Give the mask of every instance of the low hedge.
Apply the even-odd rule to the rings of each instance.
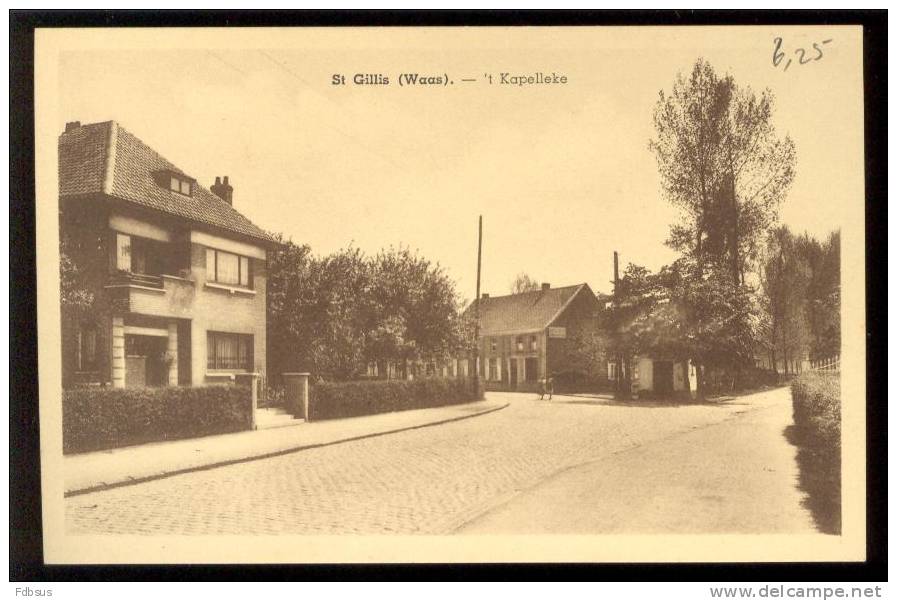
[[[741,391],[757,389],[763,387],[771,387],[780,385],[781,377],[774,370],[757,367],[750,367],[740,371],[737,377],[737,388]]]
[[[821,529],[826,533],[839,534],[841,530],[841,411],[840,378],[838,374],[819,372],[808,372],[795,378],[791,385],[795,436],[793,440],[797,444],[801,486],[808,494],[808,505]]]
[[[483,398],[482,385],[479,391],[474,391],[473,379],[459,378],[437,378],[433,377],[410,380],[365,380],[341,382],[318,382],[310,387],[309,416],[311,420],[333,419],[415,409],[444,406],[469,402]]]
[[[99,450],[149,442],[178,439],[231,432],[248,429],[251,401],[248,389],[234,386],[208,386],[202,387],[126,388],[84,388],[64,390],[62,399],[63,419],[63,453],[73,453]]]
[[[564,371],[552,374],[553,388],[554,392],[559,394],[568,393],[599,393],[608,392],[613,390],[613,382],[604,377],[591,376],[582,372],[576,371]]]
[[[819,445],[840,452],[841,436],[841,417],[840,378],[838,374],[821,372],[809,372],[801,375],[793,380],[791,385],[794,423],[800,434],[808,437]]]

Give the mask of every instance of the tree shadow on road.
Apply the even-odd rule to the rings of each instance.
[[[799,471],[799,489],[806,493],[802,503],[811,513],[818,529],[825,534],[841,535],[841,474],[840,455],[828,452],[824,449],[815,448],[804,439],[795,425],[791,424],[784,429],[783,434],[788,442],[797,448],[797,460]]]
[[[667,408],[693,406],[724,406],[747,405],[751,403],[737,402],[737,397],[729,397],[714,399],[698,400],[676,399],[631,399],[625,400],[608,397],[578,398],[574,399],[568,398],[556,398],[548,402],[562,404],[627,407],[638,408]]]

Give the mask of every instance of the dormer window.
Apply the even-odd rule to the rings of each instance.
[[[190,180],[174,175],[170,175],[170,183],[169,190],[188,196],[192,196],[192,183]]]

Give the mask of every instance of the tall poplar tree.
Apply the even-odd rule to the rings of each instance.
[[[739,86],[731,75],[719,76],[708,62],[698,59],[688,76],[678,75],[669,93],[661,91],[654,113],[655,137],[648,143],[657,161],[664,197],[681,210],[680,221],[671,227],[670,246],[695,260],[699,273],[707,262],[711,261],[728,270],[734,281],[741,283],[758,258],[766,233],[777,221],[778,209],[794,178],[795,146],[788,136],[778,136],[773,123],[774,97],[768,89],[756,94],[751,88]]]

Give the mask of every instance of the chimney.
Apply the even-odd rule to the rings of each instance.
[[[80,121],[74,121],[70,122],[67,122],[65,126],[65,133],[68,133],[81,127],[81,125]]]
[[[546,282],[544,282],[541,284],[541,288],[543,291],[551,289],[550,288],[550,283]]]
[[[487,299],[489,298],[489,294],[487,293],[482,293],[482,299]]]
[[[231,205],[233,204],[233,187],[229,183],[228,175],[223,177],[223,183],[221,177],[215,177],[215,183],[209,188],[212,192],[226,202]]]

